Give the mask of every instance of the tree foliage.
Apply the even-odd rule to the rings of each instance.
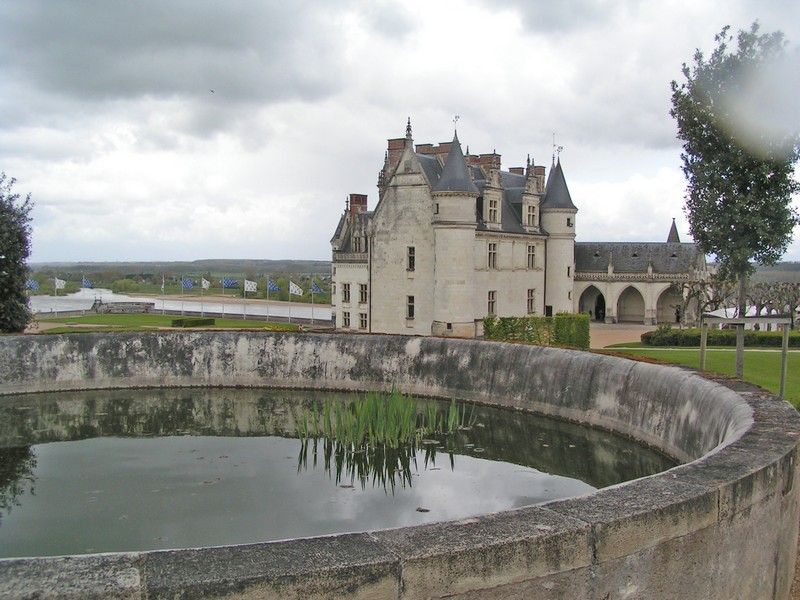
[[[9,333],[18,333],[23,331],[32,318],[26,295],[26,284],[28,273],[26,262],[30,254],[31,212],[33,205],[29,194],[21,201],[19,194],[13,193],[14,179],[8,179],[4,173],[0,173],[0,332]]]
[[[753,93],[754,81],[775,81],[759,75],[771,71],[785,59],[785,42],[782,32],[760,34],[758,23],[754,23],[748,31],[738,31],[736,49],[728,46],[733,40],[726,27],[714,38],[718,45],[708,59],[699,50],[694,54],[694,66],[683,65],[684,83],[672,82],[672,108],[670,113],[677,121],[678,137],[683,143],[683,170],[688,182],[685,209],[693,238],[705,252],[715,254],[723,276],[745,280],[753,269],[752,261],[762,264],[774,264],[786,250],[799,217],[791,204],[792,195],[799,189],[794,177],[794,166],[798,159],[799,126],[789,120],[778,129],[766,127],[738,127],[749,116],[736,109],[741,105],[740,97]],[[767,109],[773,90],[759,90],[760,96],[752,105],[759,107],[758,113]]]

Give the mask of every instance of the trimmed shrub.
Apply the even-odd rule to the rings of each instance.
[[[192,327],[211,326],[215,325],[215,318],[193,318],[188,318],[173,319],[171,322],[171,327]]]
[[[584,349],[589,349],[590,323],[589,316],[585,314],[579,314],[560,313],[553,317],[531,316],[525,317],[484,317],[483,322],[484,339],[489,339],[507,341],[517,341],[541,345],[550,345],[569,346]]]
[[[670,324],[666,323],[658,326],[656,330],[642,334],[641,339],[643,344],[651,346],[692,347],[699,347],[701,339],[701,329],[687,329],[683,330],[673,329]],[[782,347],[782,331],[771,332],[746,330],[744,342],[745,346],[758,347]],[[708,329],[707,345],[712,346],[736,347],[736,329]],[[800,332],[792,331],[789,335],[789,347],[800,347]]]

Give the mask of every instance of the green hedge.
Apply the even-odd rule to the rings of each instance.
[[[179,319],[174,319],[170,322],[172,327],[194,327],[211,326],[215,325],[215,318],[181,318]]]
[[[578,314],[560,313],[553,317],[532,316],[524,317],[486,317],[483,321],[483,327],[484,339],[508,341],[517,341],[541,345],[569,346],[588,350],[590,339],[590,320],[588,314]]]
[[[644,333],[641,337],[642,343],[649,346],[694,347],[700,347],[701,329],[672,329],[671,324],[660,324],[656,330]],[[757,347],[782,347],[782,331],[776,331],[772,332],[745,330],[744,346]],[[736,347],[736,329],[708,329],[707,345],[732,347]],[[789,335],[789,347],[800,347],[800,333],[793,331]]]

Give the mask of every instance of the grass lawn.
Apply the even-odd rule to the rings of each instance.
[[[37,320],[43,323],[62,323],[64,327],[51,328],[47,329],[47,333],[57,333],[81,331],[100,331],[104,332],[119,331],[133,331],[163,327],[170,327],[173,320],[183,318],[173,315],[137,314],[113,314],[109,315],[91,315],[75,317],[56,317]],[[261,329],[287,331],[295,331],[299,329],[298,324],[278,323],[271,323],[266,321],[256,320],[229,319],[215,318],[215,325],[202,327],[198,329]]]
[[[743,379],[766,389],[775,394],[779,393],[780,381],[781,355],[779,351],[749,350],[745,349]],[[700,356],[699,348],[689,348],[683,349],[671,348],[655,349],[651,347],[630,349],[616,349],[612,348],[608,349],[616,353],[648,358],[695,368],[699,368]],[[706,359],[706,370],[732,376],[735,376],[735,349],[712,348],[707,350]],[[787,374],[785,392],[786,399],[800,409],[800,351],[787,354]],[[625,344],[626,348],[630,348],[631,344]]]

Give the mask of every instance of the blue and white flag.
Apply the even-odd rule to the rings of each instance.
[[[60,289],[64,289],[66,285],[66,281],[55,277],[54,280],[54,286],[56,290]]]
[[[239,283],[237,279],[231,278],[223,278],[222,280],[222,284],[224,289],[238,288],[239,287]]]
[[[245,279],[244,287],[244,291],[247,292],[256,292],[257,290],[257,283],[256,281],[252,281]]]
[[[323,293],[323,290],[314,282],[312,282],[311,294],[318,294]]]
[[[268,291],[273,292],[280,292],[281,288],[276,285],[271,279],[268,279],[267,285],[268,289]]]
[[[82,287],[85,288],[93,288],[93,283],[89,280],[83,274],[82,279]]]
[[[36,291],[40,290],[41,285],[37,280],[33,279],[27,279],[26,284],[27,289],[32,291]]]
[[[182,278],[182,288],[185,290],[192,290],[194,287],[195,283],[193,280],[185,278]]]
[[[298,295],[302,296],[303,295],[303,291],[301,287],[290,280],[289,283],[289,288],[290,294]]]

